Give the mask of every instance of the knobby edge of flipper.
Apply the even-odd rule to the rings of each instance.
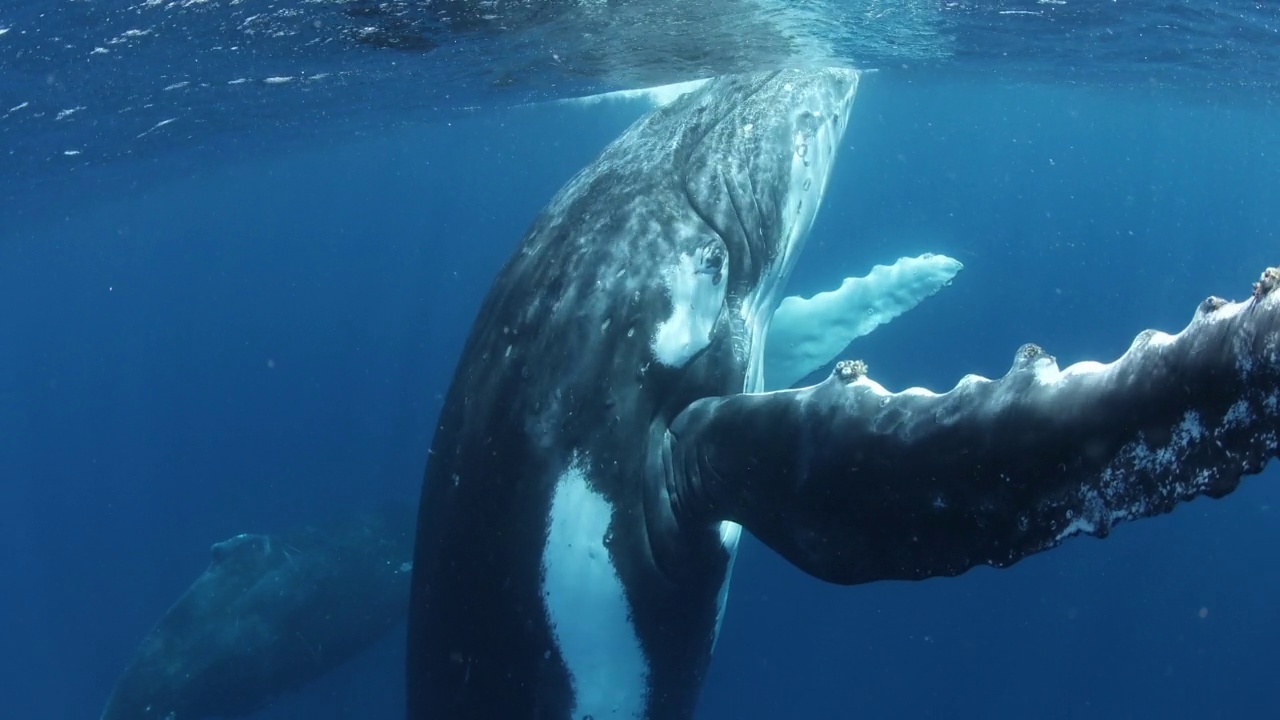
[[[1020,347],[1010,371],[997,381],[969,375],[942,395],[918,388],[892,393],[866,377],[864,365],[844,360],[824,382],[802,389],[697,400],[677,417],[663,441],[661,471],[678,524],[735,521],[795,565],[818,578],[841,584],[957,575],[979,565],[1005,567],[1081,533],[1103,537],[1118,522],[1165,513],[1198,496],[1222,497],[1236,489],[1242,476],[1258,473],[1276,453],[1280,419],[1280,292],[1280,268],[1265,270],[1250,299],[1236,304],[1212,296],[1201,303],[1190,323],[1177,336],[1147,330],[1113,363],[1081,362],[1060,370],[1053,357],[1034,344]]]

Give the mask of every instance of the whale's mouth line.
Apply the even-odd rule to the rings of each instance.
[[[690,187],[689,177],[684,177],[679,185],[686,204],[720,239],[728,244],[727,228],[719,227],[714,218],[696,202],[694,188]],[[729,184],[725,173],[722,169],[717,174],[731,203],[744,239],[749,238],[748,224],[744,220],[739,205]],[[694,145],[693,154],[700,150],[708,137],[737,114],[731,111],[717,116],[709,122]],[[742,96],[737,105],[745,105],[750,100],[764,91],[766,87],[780,75],[780,70],[769,74]],[[751,196],[754,202],[755,194],[754,182],[747,172],[747,180],[751,183]],[[762,217],[757,203],[757,216]]]

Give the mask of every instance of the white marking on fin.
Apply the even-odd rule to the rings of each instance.
[[[1212,436],[1229,427],[1231,421],[1225,418],[1220,426],[1206,427],[1200,414],[1193,410],[1187,410],[1177,425],[1171,428],[1168,438],[1161,444],[1154,444],[1142,435],[1122,447],[1110,464],[1102,470],[1099,486],[1080,488],[1081,509],[1078,515],[1068,514],[1069,524],[1058,533],[1056,540],[1060,541],[1080,533],[1094,534],[1101,528],[1110,528],[1120,522],[1151,514],[1148,497],[1140,495],[1130,500],[1124,499],[1135,471],[1141,475],[1173,477],[1173,485],[1164,492],[1174,495],[1200,492],[1214,480],[1215,472],[1204,469],[1189,478],[1179,479],[1182,465],[1194,447],[1207,435]]]
[[[865,335],[909,310],[947,285],[964,266],[958,261],[944,255],[927,253],[917,257],[902,257],[889,266],[877,265],[864,277],[846,278],[839,288],[807,298],[792,296],[784,298],[774,314],[765,346],[764,376],[766,390],[787,388],[833,360],[854,340]]]
[[[578,455],[559,478],[552,501],[549,531],[543,555],[543,597],[548,619],[561,656],[572,678],[574,702],[572,718],[641,720],[645,714],[649,669],[632,622],[625,592],[605,544],[614,508],[589,486],[585,473],[589,463]]]
[[[705,79],[696,80],[631,90],[621,90],[563,100],[562,103],[584,106],[591,106],[606,102],[641,101],[654,108],[665,106],[679,97],[700,87],[708,81]]]

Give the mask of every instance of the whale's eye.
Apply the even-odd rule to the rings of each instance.
[[[724,254],[724,249],[718,245],[714,245],[708,249],[705,261],[708,267],[714,269],[718,270],[722,268],[725,259]]]
[[[796,126],[797,132],[807,138],[813,136],[817,131],[821,124],[821,119],[820,115],[807,110],[799,113],[796,120]]]
[[[713,272],[712,281],[713,285],[719,285],[723,278],[723,268],[725,260],[724,254],[722,248],[715,247],[708,257],[708,268]]]
[[[701,274],[711,275],[712,284],[718,286],[723,279],[723,269],[727,259],[725,249],[721,243],[715,243],[704,248],[700,254],[700,266],[697,271]]]

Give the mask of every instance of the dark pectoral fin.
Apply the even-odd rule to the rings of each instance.
[[[698,401],[671,426],[668,471],[680,514],[689,520],[735,520],[794,564],[819,578],[846,584],[958,574],[978,564],[1006,566],[1079,533],[1103,536],[1119,521],[1159,514],[1199,495],[1222,496],[1235,489],[1242,475],[1257,473],[1277,451],[1280,404],[1280,293],[1271,292],[1280,273],[1269,269],[1250,300],[1236,305],[1214,298],[1205,301],[1190,324],[1176,336],[1146,331],[1112,364],[1080,363],[1060,371],[1053,359],[1034,346],[1023,347],[1008,374],[996,381],[968,377],[945,395],[913,390],[891,394],[862,375],[854,363],[842,363],[826,382],[799,390]]]

